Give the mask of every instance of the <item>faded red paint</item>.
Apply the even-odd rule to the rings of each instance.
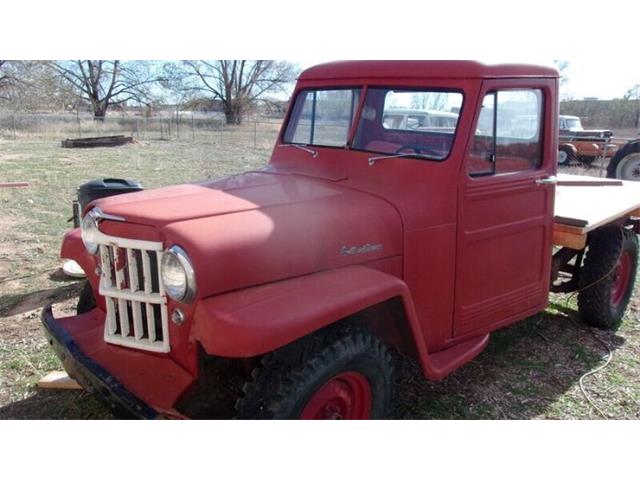
[[[127,223],[103,221],[100,229],[113,236],[162,241],[166,247],[178,243],[192,258],[198,287],[198,297],[191,305],[180,305],[187,317],[183,326],[170,324],[171,353],[164,357],[140,352],[128,354],[127,361],[142,366],[151,356],[167,358],[194,380],[197,376],[198,345],[211,355],[243,359],[269,352],[347,316],[390,299],[400,299],[405,314],[407,338],[398,341],[411,344],[427,377],[438,380],[483,351],[491,331],[546,308],[550,274],[553,187],[538,187],[534,181],[556,173],[558,73],[552,69],[520,65],[486,66],[476,62],[344,62],[315,67],[302,74],[294,93],[310,87],[361,86],[420,87],[457,90],[465,95],[456,135],[447,161],[384,160],[370,166],[371,153],[343,148],[317,148],[317,159],[297,148],[283,148],[280,135],[267,169],[198,184],[177,186],[107,198],[95,202],[105,213],[126,217]],[[466,166],[484,93],[500,88],[532,88],[544,92],[544,119],[542,164],[538,170],[491,177],[469,177]],[[155,398],[153,390],[167,388],[163,383],[138,385],[121,366],[120,348],[106,348],[97,327],[91,341],[102,349],[100,361],[109,365],[132,391],[145,398]],[[62,256],[79,260],[95,290],[97,285],[93,262],[74,231],[66,237]],[[173,395],[155,403],[166,409],[188,381],[186,375]],[[177,305],[169,300],[169,311]]]

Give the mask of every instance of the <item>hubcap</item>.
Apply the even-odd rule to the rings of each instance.
[[[624,251],[616,266],[613,275],[613,280],[611,290],[611,302],[613,307],[616,308],[621,304],[626,294],[631,275],[632,266],[632,262],[630,254]]]
[[[620,178],[624,180],[632,180],[636,181],[640,180],[640,153],[636,154],[632,154],[621,161],[617,168],[617,178]]]
[[[568,155],[567,154],[564,150],[560,150],[558,153],[558,162],[559,164],[563,164],[566,163]]]
[[[335,420],[346,419],[344,420],[367,419],[371,417],[372,395],[370,383],[361,373],[351,371],[341,374],[329,380],[315,392],[301,413],[300,419],[312,420],[331,419]]]

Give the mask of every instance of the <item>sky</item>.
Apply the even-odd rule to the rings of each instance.
[[[110,1],[112,11],[118,3],[128,13],[120,17],[117,30],[96,36],[95,23],[87,20],[94,8],[96,17],[102,14],[103,5],[79,0],[64,0],[76,7],[60,8],[59,2],[40,2],[36,16],[30,0],[3,4],[3,15],[12,21],[2,23],[0,42],[8,59],[119,58],[123,60],[165,60],[219,58],[234,59],[296,59],[304,67],[334,59],[472,59],[494,63],[529,63],[551,65],[554,59],[568,59],[567,81],[561,92],[564,98],[595,97],[605,99],[621,97],[635,84],[640,84],[639,37],[640,2],[636,0],[608,0],[604,3],[593,0],[538,0],[531,2],[496,0],[449,0],[445,2],[417,2],[413,0],[369,0],[365,2],[346,2],[342,0],[323,0],[321,9],[311,3],[303,9],[297,0],[244,0],[241,22],[216,20],[238,17],[238,2],[203,2],[196,0],[181,0],[179,8],[148,8],[148,2]]]

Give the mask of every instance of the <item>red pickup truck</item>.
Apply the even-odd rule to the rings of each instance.
[[[211,181],[138,192],[97,200],[84,207],[81,229],[71,230],[64,238],[61,257],[75,259],[87,273],[88,283],[79,300],[77,316],[55,319],[49,306],[41,316],[49,339],[71,376],[121,414],[144,418],[208,417],[334,419],[383,418],[390,409],[394,373],[392,349],[416,359],[426,378],[437,381],[476,357],[486,346],[491,332],[546,309],[550,291],[579,291],[579,309],[585,323],[613,329],[622,318],[633,289],[638,252],[636,215],[640,206],[625,199],[623,181],[602,188],[588,179],[559,179],[568,196],[586,187],[593,206],[603,205],[601,192],[617,192],[621,203],[607,211],[570,212],[572,200],[556,206],[556,156],[558,149],[558,74],[554,69],[521,65],[490,66],[470,61],[366,61],[331,63],[310,68],[301,74],[267,168]],[[420,128],[384,123],[385,113],[407,109],[443,112],[456,122],[452,128]]]

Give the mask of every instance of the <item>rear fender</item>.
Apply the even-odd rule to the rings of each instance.
[[[404,305],[406,318],[419,357],[424,360],[428,355],[409,291],[405,283],[397,277],[369,268],[360,266],[351,266],[242,290],[210,298],[199,302],[195,311],[192,334],[208,354],[225,357],[238,358],[252,357],[273,351],[313,332],[389,299],[400,298]]]

